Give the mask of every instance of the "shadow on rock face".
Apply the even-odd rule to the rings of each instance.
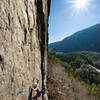
[[[3,59],[1,55],[0,56],[0,63],[4,62],[3,61]]]

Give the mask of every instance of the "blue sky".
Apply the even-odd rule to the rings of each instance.
[[[49,20],[49,43],[56,42],[54,41],[59,41],[65,38],[66,37],[71,35],[76,32],[85,28],[89,27],[98,23],[100,23],[100,0],[89,0],[89,5],[86,6],[87,10],[84,8],[80,9],[82,10],[78,12],[80,13],[77,13],[77,9],[75,8],[74,7],[72,3],[68,3],[72,0],[51,0],[52,1],[51,4],[51,10]],[[74,1],[76,0],[73,0]]]

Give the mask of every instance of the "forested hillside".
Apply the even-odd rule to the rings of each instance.
[[[81,51],[85,51],[83,50],[90,51],[95,51],[100,52],[100,24],[96,24],[98,25],[95,25],[86,29],[79,31],[68,37],[67,37],[61,41],[60,42],[56,42],[51,44],[49,44],[49,49],[53,49],[51,50],[58,52],[62,52],[66,53],[66,52]]]
[[[49,58],[48,67],[48,81],[49,96],[50,100],[67,100],[65,99],[72,100],[68,98],[73,98],[73,100],[99,100],[100,96],[100,53],[92,52],[86,52],[82,51],[84,52],[78,52],[63,54],[49,53],[49,55],[48,60]],[[52,90],[54,89],[55,91]],[[59,91],[57,91],[58,89]],[[60,93],[58,92],[60,91]],[[59,94],[56,94],[57,93]]]

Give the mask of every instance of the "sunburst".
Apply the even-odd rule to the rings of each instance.
[[[75,15],[79,14],[81,12],[86,11],[84,12],[88,11],[88,7],[90,6],[90,2],[93,0],[68,0],[68,4],[69,2],[71,4],[71,8],[73,13],[72,16]]]

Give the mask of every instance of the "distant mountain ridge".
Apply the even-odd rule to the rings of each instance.
[[[96,25],[90,27],[83,30],[79,31],[68,37],[67,37],[61,41],[49,44],[49,49],[50,49],[57,52],[66,52],[64,53],[68,52],[79,51],[85,51],[83,50],[88,51],[95,51],[100,52],[100,24],[96,24]]]

